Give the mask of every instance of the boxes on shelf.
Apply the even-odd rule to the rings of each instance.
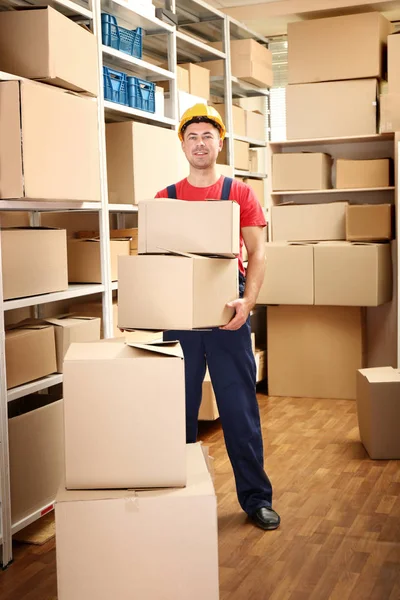
[[[30,8],[26,10],[0,12],[0,70],[30,79],[38,80],[77,92],[88,92],[94,96],[98,95],[99,85],[96,38],[92,33],[51,7],[47,6]]]
[[[130,244],[130,254],[134,255],[138,253],[138,228],[126,228],[122,229],[110,229],[110,238],[119,240],[124,239],[129,240]],[[78,239],[89,239],[98,238],[100,234],[98,230],[88,230],[84,231],[77,231],[74,236]]]
[[[265,119],[264,115],[260,112],[245,110],[245,135],[249,138],[255,140],[265,140],[266,135],[265,128]]]
[[[238,136],[244,137],[246,134],[245,115],[245,111],[240,107],[233,105],[232,106],[233,135]],[[222,119],[225,124],[227,123],[226,106],[222,102],[217,104],[213,104],[213,106],[220,114]]]
[[[267,329],[268,345],[268,392],[270,396],[283,396],[336,399],[356,399],[356,370],[363,367],[363,328],[362,309],[353,307],[285,306],[267,308],[268,325]]]
[[[141,59],[142,57],[143,45],[142,40],[143,34],[141,26],[132,30],[124,28],[118,25],[117,18],[113,15],[106,13],[101,13],[102,37],[102,41],[103,45],[113,48],[133,57]]]
[[[161,116],[165,116],[165,106],[164,89],[161,87],[157,85],[155,89],[155,114]]]
[[[196,104],[207,104],[207,100],[203,97],[195,96],[187,92],[179,91],[178,94],[178,118],[180,119],[187,110]],[[166,113],[168,116],[172,116],[172,100],[169,92],[165,97],[165,101]]]
[[[398,67],[399,62],[400,58],[400,36],[398,32],[388,36],[387,41],[387,50],[388,54],[387,58],[388,80],[388,90],[389,94],[400,94],[400,77]]]
[[[67,244],[68,254],[68,281],[72,283],[102,283],[101,262],[101,251],[99,239],[70,239]],[[118,281],[118,257],[122,255],[128,256],[130,253],[130,241],[111,239],[110,243],[111,281]]]
[[[189,71],[180,65],[176,65],[176,77],[177,87],[178,91],[187,92],[185,93],[190,93],[189,75]],[[163,88],[165,92],[169,92],[169,80],[165,81],[161,81],[157,82],[157,85]],[[168,69],[168,65],[164,64],[163,63],[162,68]]]
[[[164,253],[169,250],[231,257],[238,255],[240,250],[240,207],[235,201],[209,201],[187,202],[179,200],[158,199],[139,202],[139,239],[138,248],[140,254],[147,254]]]
[[[56,351],[54,327],[48,324],[40,322],[29,321],[25,323],[23,322],[6,331],[5,338],[6,376],[8,389],[45,377],[57,371]]]
[[[225,304],[238,297],[238,271],[236,259],[222,258],[209,258],[190,254],[172,255],[142,255],[119,258],[119,280],[118,305],[119,311],[119,326],[125,329],[154,329],[158,330],[179,329],[191,329],[215,327],[227,324],[233,315],[233,310]]]
[[[336,188],[341,189],[386,187],[390,185],[390,159],[386,158],[384,159],[352,160],[346,159],[336,159]]]
[[[272,232],[272,241],[309,241],[342,240],[346,240],[346,214],[347,202],[332,202],[334,203],[304,205],[284,204],[273,206],[271,210]]]
[[[272,155],[272,189],[278,191],[317,190],[319,189],[324,190],[332,187],[331,180],[332,159],[328,154],[311,152],[301,153],[276,153]]]
[[[359,429],[361,440],[371,459],[400,459],[400,440],[399,431],[400,409],[400,371],[391,367],[382,367],[359,370],[357,374],[357,409]]]
[[[265,174],[267,170],[267,166],[266,152],[265,148],[251,148],[248,153],[249,169],[252,173],[256,173]]]
[[[237,102],[239,106],[248,111],[256,112],[265,115],[266,109],[266,96],[253,96],[255,97],[239,98],[234,100],[234,102]]]
[[[47,227],[65,229],[67,233],[67,237],[74,237],[76,232],[83,229],[94,230],[99,230],[99,211],[93,211],[86,212],[80,211],[70,211],[68,212],[55,212],[41,213],[41,225]],[[110,221],[113,217],[110,213]]]
[[[90,201],[100,201],[100,176],[97,102],[82,96],[78,96],[51,86],[27,81],[8,81],[0,83],[0,161],[2,165],[0,180],[0,198],[5,199],[14,199],[21,198],[47,200]]]
[[[46,322],[54,326],[56,346],[57,364],[57,373],[63,373],[63,363],[65,355],[71,343],[80,342],[94,342],[100,340],[100,328],[101,322],[100,318],[85,316],[77,316],[72,314],[68,314],[53,318],[46,318]]]
[[[204,380],[202,386],[202,399],[200,407],[198,419],[201,421],[213,421],[219,418],[219,413],[215,395],[212,384],[210,376],[208,369],[207,369]]]
[[[208,101],[210,97],[210,71],[199,64],[188,63],[178,65],[182,68],[189,72],[189,93],[195,96],[198,96],[203,98]]]
[[[264,206],[265,202],[265,179],[244,178],[244,181],[253,191],[261,205]]]
[[[392,29],[392,25],[384,16],[377,12],[366,13],[307,20],[289,23],[287,28],[288,40],[288,84],[294,84],[341,80],[358,79],[373,77],[380,78],[385,76],[385,64],[383,59],[386,48],[386,40]]]
[[[67,352],[64,363],[64,393],[66,488],[71,489],[86,489],[175,487],[184,486],[186,482],[184,360],[179,343],[162,344],[152,343],[146,344],[124,341],[72,344]]]
[[[286,117],[287,139],[304,139],[372,135],[376,134],[377,128],[377,79],[359,79],[353,80],[292,85],[286,86]]]
[[[393,215],[392,206],[388,204],[372,205],[364,204],[362,205],[348,205],[346,216],[346,239],[349,241],[387,241],[391,240],[393,236],[392,227]]]
[[[1,231],[3,290],[4,300],[19,298],[54,292],[63,291],[68,288],[67,263],[67,247],[66,230],[39,228],[22,228],[20,229],[5,229]]]
[[[100,334],[102,339],[104,337],[103,324],[102,320],[103,318],[103,310],[101,301],[93,302],[87,302],[77,303],[70,306],[70,310],[73,311],[75,315],[85,315],[93,317],[97,317],[101,319],[101,329]],[[118,306],[117,299],[113,299],[112,307],[113,327],[113,338],[124,337],[124,333],[119,330],[118,325]]]
[[[59,595],[65,600],[76,600],[86,595],[88,590],[95,600],[108,600],[112,597],[125,598],[132,596],[140,598],[156,598],[169,597],[175,600],[219,600],[218,571],[217,504],[211,477],[200,444],[188,444],[186,450],[187,487],[179,489],[135,491],[127,490],[65,491],[63,484],[56,497],[55,512],[56,521],[58,585]],[[115,540],[117,550],[109,554],[110,539]],[[168,457],[168,447],[164,446],[164,456]],[[99,569],[99,564],[107,564],[107,569]],[[159,441],[149,434],[153,443]],[[149,458],[154,454],[150,446]],[[148,576],[157,572],[157,577]]]
[[[379,124],[379,133],[386,133],[395,132],[400,130],[400,93],[391,94],[384,94],[380,95]]]
[[[237,140],[233,140],[234,150],[234,165],[235,169],[249,171],[249,151],[250,145],[246,142],[241,141]],[[219,154],[217,159],[217,163],[222,164],[227,164],[227,148],[225,144],[222,150]]]

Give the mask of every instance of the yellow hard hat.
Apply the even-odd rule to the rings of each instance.
[[[211,106],[204,104],[199,103],[186,110],[181,119],[178,130],[178,135],[180,140],[183,141],[183,137],[182,130],[192,121],[196,121],[196,119],[206,118],[214,123],[220,132],[220,138],[223,140],[226,134],[226,129],[222,119],[220,115],[216,109]]]

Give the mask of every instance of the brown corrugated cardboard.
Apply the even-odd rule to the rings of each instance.
[[[177,64],[176,69],[176,75],[177,87],[178,91],[181,91],[189,93],[190,92],[189,77],[189,71],[182,66]],[[164,88],[165,92],[169,92],[169,80],[167,81],[158,81],[156,85]],[[168,64],[161,64],[162,68],[168,69]]]
[[[209,101],[210,95],[210,71],[198,64],[189,63],[185,63],[180,65],[181,68],[186,70],[189,74],[189,93],[203,98]]]
[[[88,92],[95,96],[98,96],[98,72],[96,39],[93,34],[49,6],[40,8],[30,8],[26,10],[0,12],[0,70],[30,79],[41,80],[54,85],[78,92]]]
[[[314,252],[315,304],[333,306],[378,306],[392,299],[392,276],[390,244],[355,243],[347,242],[327,243],[315,244]]]
[[[386,48],[386,40],[392,29],[391,23],[377,11],[367,13],[308,20],[289,23],[287,28],[288,40],[288,84],[294,84],[353,79],[373,77],[379,78],[385,76],[385,64],[383,59]]]
[[[199,254],[206,254],[233,257],[240,253],[240,207],[235,201],[198,201],[194,202],[178,200],[158,199],[139,202],[139,238],[138,245],[139,253],[144,254],[165,253],[166,249]]]
[[[233,101],[237,102],[243,109],[250,111],[259,112],[257,113],[265,114],[266,108],[266,96],[253,96],[255,97],[242,98],[238,98]]]
[[[384,133],[395,132],[400,130],[400,93],[395,94],[386,94],[380,95],[380,109],[379,132]]]
[[[233,135],[240,136],[246,136],[246,132],[245,111],[240,107],[232,105]],[[225,104],[213,104],[214,108],[218,111],[222,119],[225,124],[227,123],[226,108]]]
[[[265,204],[265,180],[263,179],[246,178],[244,181],[253,191],[262,206],[266,205]]]
[[[119,239],[124,238],[129,239],[130,245],[130,254],[134,255],[138,253],[138,228],[126,228],[122,229],[110,229],[110,239]],[[88,239],[99,238],[100,234],[98,230],[85,230],[83,231],[77,231],[74,236],[75,238],[80,239]]]
[[[377,129],[376,117],[377,107],[377,79],[361,79],[357,80],[340,81],[323,83],[291,85],[286,87],[286,121],[287,139],[306,139],[371,135],[375,134]]]
[[[12,212],[8,211],[0,211],[0,228],[26,227],[30,227],[30,213],[21,211]],[[46,225],[43,222],[42,225]]]
[[[400,94],[400,78],[399,71],[398,67],[400,59],[400,36],[397,31],[397,33],[388,36],[387,41],[387,50],[388,54],[387,58],[388,62],[388,88],[389,94]]]
[[[5,300],[67,290],[68,286],[67,267],[67,243],[65,230],[56,230],[40,228],[29,228],[25,229],[6,229],[1,231],[3,285],[3,294]]]
[[[68,278],[69,282],[78,283],[102,283],[100,241],[96,239],[87,240],[83,239],[70,239],[67,244],[68,252]],[[118,281],[118,256],[126,256],[130,254],[130,241],[111,239],[110,244],[111,276],[111,281]]]
[[[227,324],[235,312],[225,304],[238,297],[238,268],[236,259],[218,258],[209,258],[193,255],[170,255],[144,255],[125,257],[120,257],[118,266],[119,278],[118,306],[119,310],[119,326],[125,329],[154,329],[159,330],[205,328],[221,326]]]
[[[365,369],[359,370],[357,374],[357,405],[358,421],[361,440],[371,459],[400,459],[400,437],[399,433],[400,411],[400,371],[391,367],[380,367],[382,368]]]
[[[0,83],[0,161],[2,165],[0,180],[0,198],[9,199],[23,198],[47,200],[100,201],[100,173],[97,101],[72,94],[51,86],[25,81],[7,81]]]
[[[58,490],[63,474],[64,459],[63,404],[62,399],[22,415],[10,418],[8,422],[10,461],[11,506],[13,525],[25,517],[52,504]]]
[[[257,304],[275,304],[308,305],[314,304],[314,286],[313,245],[276,242],[266,243],[265,277],[257,299]]]
[[[70,211],[68,212],[59,212],[41,213],[41,218],[40,222],[42,226],[66,229],[68,237],[75,237],[76,232],[83,229],[92,230],[99,230],[99,213],[96,211],[87,212],[75,211]],[[110,215],[110,222],[112,219],[112,215]]]
[[[92,342],[100,340],[100,326],[101,322],[100,318],[85,316],[77,316],[69,314],[67,315],[62,315],[56,318],[47,318],[46,321],[54,326],[56,343],[57,365],[57,372],[62,373],[64,357],[71,343],[76,342]]]
[[[273,206],[271,211],[272,229],[272,241],[307,241],[330,240],[345,240],[346,234],[345,224],[347,202],[335,202],[324,204],[296,205],[290,204]]]
[[[101,330],[100,334],[102,339],[104,336],[103,325],[102,321],[103,317],[102,301],[97,302],[90,302],[74,304],[70,308],[71,311],[74,311],[75,316],[82,315],[97,317],[101,319]],[[119,330],[118,325],[118,304],[116,299],[113,299],[112,307],[113,325],[113,338],[124,337],[124,333]]]
[[[37,322],[39,323],[22,323],[14,328],[6,331],[5,340],[6,369],[7,387],[9,389],[49,375],[57,371],[55,335],[53,326]]]
[[[329,155],[322,153],[277,153],[272,155],[272,189],[277,191],[308,190],[328,189],[332,187],[331,180],[331,174],[332,160]]]
[[[235,169],[242,170],[249,170],[249,143],[237,140],[234,140],[234,165]],[[221,164],[227,164],[227,148],[225,144],[222,150],[218,156],[217,162]]]
[[[245,110],[245,135],[249,138],[256,140],[264,140],[266,135],[265,132],[265,119],[264,115],[259,112],[255,112],[247,110]]]
[[[388,204],[374,205],[368,205],[348,205],[346,216],[346,239],[349,241],[388,241],[392,239],[392,206]]]
[[[57,496],[55,509],[56,517],[58,592],[60,600],[79,600],[89,595],[97,600],[123,599],[133,597],[149,600],[158,600],[170,598],[176,600],[219,600],[218,583],[217,502],[212,482],[200,444],[191,444],[186,446],[187,487],[181,489],[137,491],[128,490],[90,491],[66,491],[62,485]],[[168,448],[150,434],[151,442],[158,442],[168,457]],[[109,552],[110,539],[115,540],[116,546],[113,552]],[[107,565],[107,569],[99,569],[99,565]],[[151,447],[149,457],[153,454]]]
[[[361,188],[366,188],[385,187],[389,186],[390,159],[376,159],[360,160],[336,159],[336,188],[340,189]]]
[[[350,307],[286,306],[268,307],[268,374],[269,396],[283,396],[336,399],[356,399],[356,371],[363,367],[363,351],[362,312],[360,308]]]
[[[85,489],[175,487],[184,486],[186,482],[185,463],[185,409],[184,364],[182,351],[178,343],[155,344],[126,343],[122,340],[111,343],[100,342],[72,344],[66,354],[64,364],[64,403],[66,470],[66,486],[70,489]]]
[[[258,173],[265,174],[267,170],[267,164],[266,153],[264,148],[251,148],[249,151],[249,170],[253,173]]]

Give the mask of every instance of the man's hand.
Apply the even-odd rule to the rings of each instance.
[[[234,316],[228,324],[220,328],[220,329],[229,331],[233,331],[237,330],[243,326],[247,319],[250,313],[252,307],[248,301],[244,298],[242,299],[238,299],[226,304],[230,308],[234,308],[236,312]]]

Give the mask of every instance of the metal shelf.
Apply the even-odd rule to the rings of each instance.
[[[105,290],[105,286],[102,284],[70,284],[68,290],[23,298],[4,301],[4,311],[10,310],[38,305],[53,302],[75,298],[94,294],[101,293]]]
[[[29,515],[16,523],[12,527],[12,535],[18,532],[34,522],[46,514],[53,511],[54,507],[54,501]]]
[[[115,281],[111,283],[111,288],[113,291],[118,290],[118,281]]]
[[[263,179],[267,177],[267,175],[262,173],[255,173],[247,171],[242,170],[238,170],[234,169],[234,175],[237,176],[249,178]]]
[[[240,141],[246,142],[253,146],[266,147],[267,142],[266,141],[258,140],[251,138],[240,136],[235,135],[233,136],[235,140]]]
[[[114,121],[114,122],[126,120],[132,120],[133,117],[147,123],[158,125],[175,127],[177,123],[174,119],[132,108],[108,101],[104,101],[105,113],[107,121]]]
[[[45,4],[52,7],[66,16],[74,18],[75,21],[83,21],[78,17],[84,17],[84,20],[90,20],[93,18],[93,14],[91,10],[89,10],[89,6],[87,2],[76,2],[69,0],[47,0]],[[42,0],[10,0],[3,4],[9,7],[22,8],[27,8],[32,7],[32,5],[44,7],[44,4]]]
[[[232,97],[237,98],[268,96],[269,94],[269,90],[260,88],[252,84],[237,78],[238,77],[231,76],[232,93]],[[225,90],[225,78],[222,76],[211,76],[210,81],[211,92],[216,95],[223,95]]]
[[[103,45],[102,49],[103,55],[103,61],[114,67],[119,67],[132,72],[136,75],[149,79],[153,81],[158,80],[170,80],[175,79],[175,74],[171,72],[143,60],[131,56],[107,46]]]
[[[274,141],[269,143],[271,149],[285,147],[330,144],[344,144],[353,143],[394,141],[394,133],[384,133],[382,134],[377,134],[356,136],[338,137],[322,138],[291,140]]]
[[[395,186],[384,186],[386,187],[364,188],[340,188],[309,190],[283,191],[272,191],[270,195],[275,196],[300,195],[321,194],[344,193],[355,193],[359,192],[363,193],[374,192],[391,191],[395,190]]]
[[[43,390],[55,385],[62,383],[63,379],[63,375],[58,373],[46,377],[14,388],[7,391],[7,403],[12,401]]]
[[[110,212],[138,212],[138,205],[128,204],[109,204],[108,207]]]
[[[63,201],[40,201],[25,199],[24,200],[17,199],[13,200],[0,200],[0,211],[30,211],[45,212],[68,211],[72,210],[79,211],[99,211],[101,208],[101,202],[85,202]]]
[[[159,34],[172,33],[175,29],[174,27],[164,22],[152,15],[145,12],[139,8],[135,11],[128,6],[124,0],[101,0],[101,10],[107,12],[117,17],[119,24],[128,26],[131,28],[141,27],[145,30],[146,34]]]
[[[181,60],[193,60],[194,62],[203,61],[208,61],[218,59],[225,59],[225,53],[210,46],[205,42],[200,41],[180,31],[176,31],[176,36],[177,54],[178,62],[184,62]]]

